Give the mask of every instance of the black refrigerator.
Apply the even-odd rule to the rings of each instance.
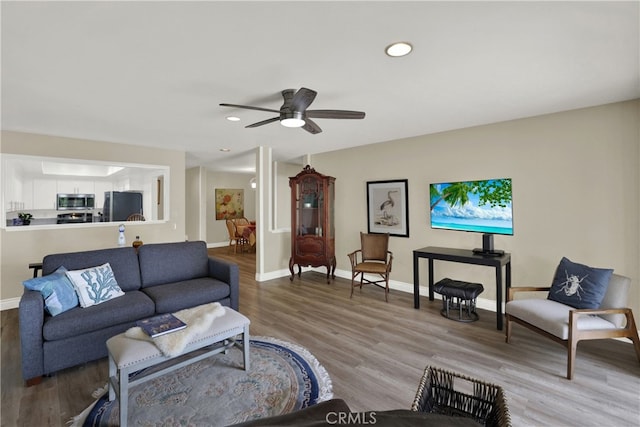
[[[103,210],[103,222],[122,221],[126,221],[129,216],[133,214],[143,214],[143,193],[140,191],[107,191],[105,194]]]

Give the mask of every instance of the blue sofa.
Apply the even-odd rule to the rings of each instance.
[[[19,320],[23,377],[28,385],[38,384],[44,375],[108,356],[105,341],[135,325],[136,321],[156,314],[172,312],[212,302],[218,302],[235,310],[239,309],[239,270],[236,264],[208,256],[205,241],[156,244],[145,244],[137,249],[127,247],[48,255],[43,258],[42,275],[49,275],[61,266],[69,270],[77,270],[110,263],[116,280],[124,295],[94,306],[83,308],[79,306],[53,317],[45,311],[43,298],[40,292],[26,289],[19,304]]]

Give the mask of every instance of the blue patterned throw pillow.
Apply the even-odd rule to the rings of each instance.
[[[562,303],[578,309],[599,308],[607,289],[613,270],[614,269],[593,268],[579,263],[575,263],[564,257],[563,257],[556,271],[552,285],[548,295],[548,299]]]
[[[63,267],[59,267],[54,273],[46,276],[34,278],[24,281],[23,284],[29,290],[39,291],[43,296],[46,311],[53,316],[55,316],[78,306],[78,299],[73,286],[65,274],[67,270]]]
[[[66,274],[76,291],[81,307],[85,308],[91,306],[96,305],[120,296],[125,295],[117,283],[113,272],[109,263],[106,263],[100,266],[79,270],[67,271]]]

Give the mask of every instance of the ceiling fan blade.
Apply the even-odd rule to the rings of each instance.
[[[283,95],[284,102],[280,110],[281,112],[284,111],[292,111],[291,108],[291,103],[294,95],[296,91],[293,89],[286,89],[282,91],[281,90],[282,97]]]
[[[322,132],[322,130],[317,124],[307,117],[306,119],[305,117],[305,125],[301,128],[313,134],[317,134]]]
[[[262,121],[258,122],[245,126],[245,128],[252,128],[264,125],[277,121],[279,121],[280,117],[279,116],[277,117],[272,118]]]
[[[306,112],[306,116],[309,117],[316,118],[339,119],[362,119],[366,116],[364,112],[344,110],[310,110]]]
[[[221,103],[220,106],[247,109],[253,110],[270,112],[279,113],[279,110],[270,109],[266,108],[250,106],[240,105],[235,104]]]
[[[314,100],[318,92],[303,87],[296,92],[292,99],[291,104],[291,110],[298,112],[304,112]]]

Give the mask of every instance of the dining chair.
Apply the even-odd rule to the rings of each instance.
[[[241,253],[249,243],[248,240],[239,233],[235,221],[231,219],[227,219],[226,222],[229,238],[229,245],[230,249],[233,245],[234,253],[237,253],[238,246],[240,246]]]

